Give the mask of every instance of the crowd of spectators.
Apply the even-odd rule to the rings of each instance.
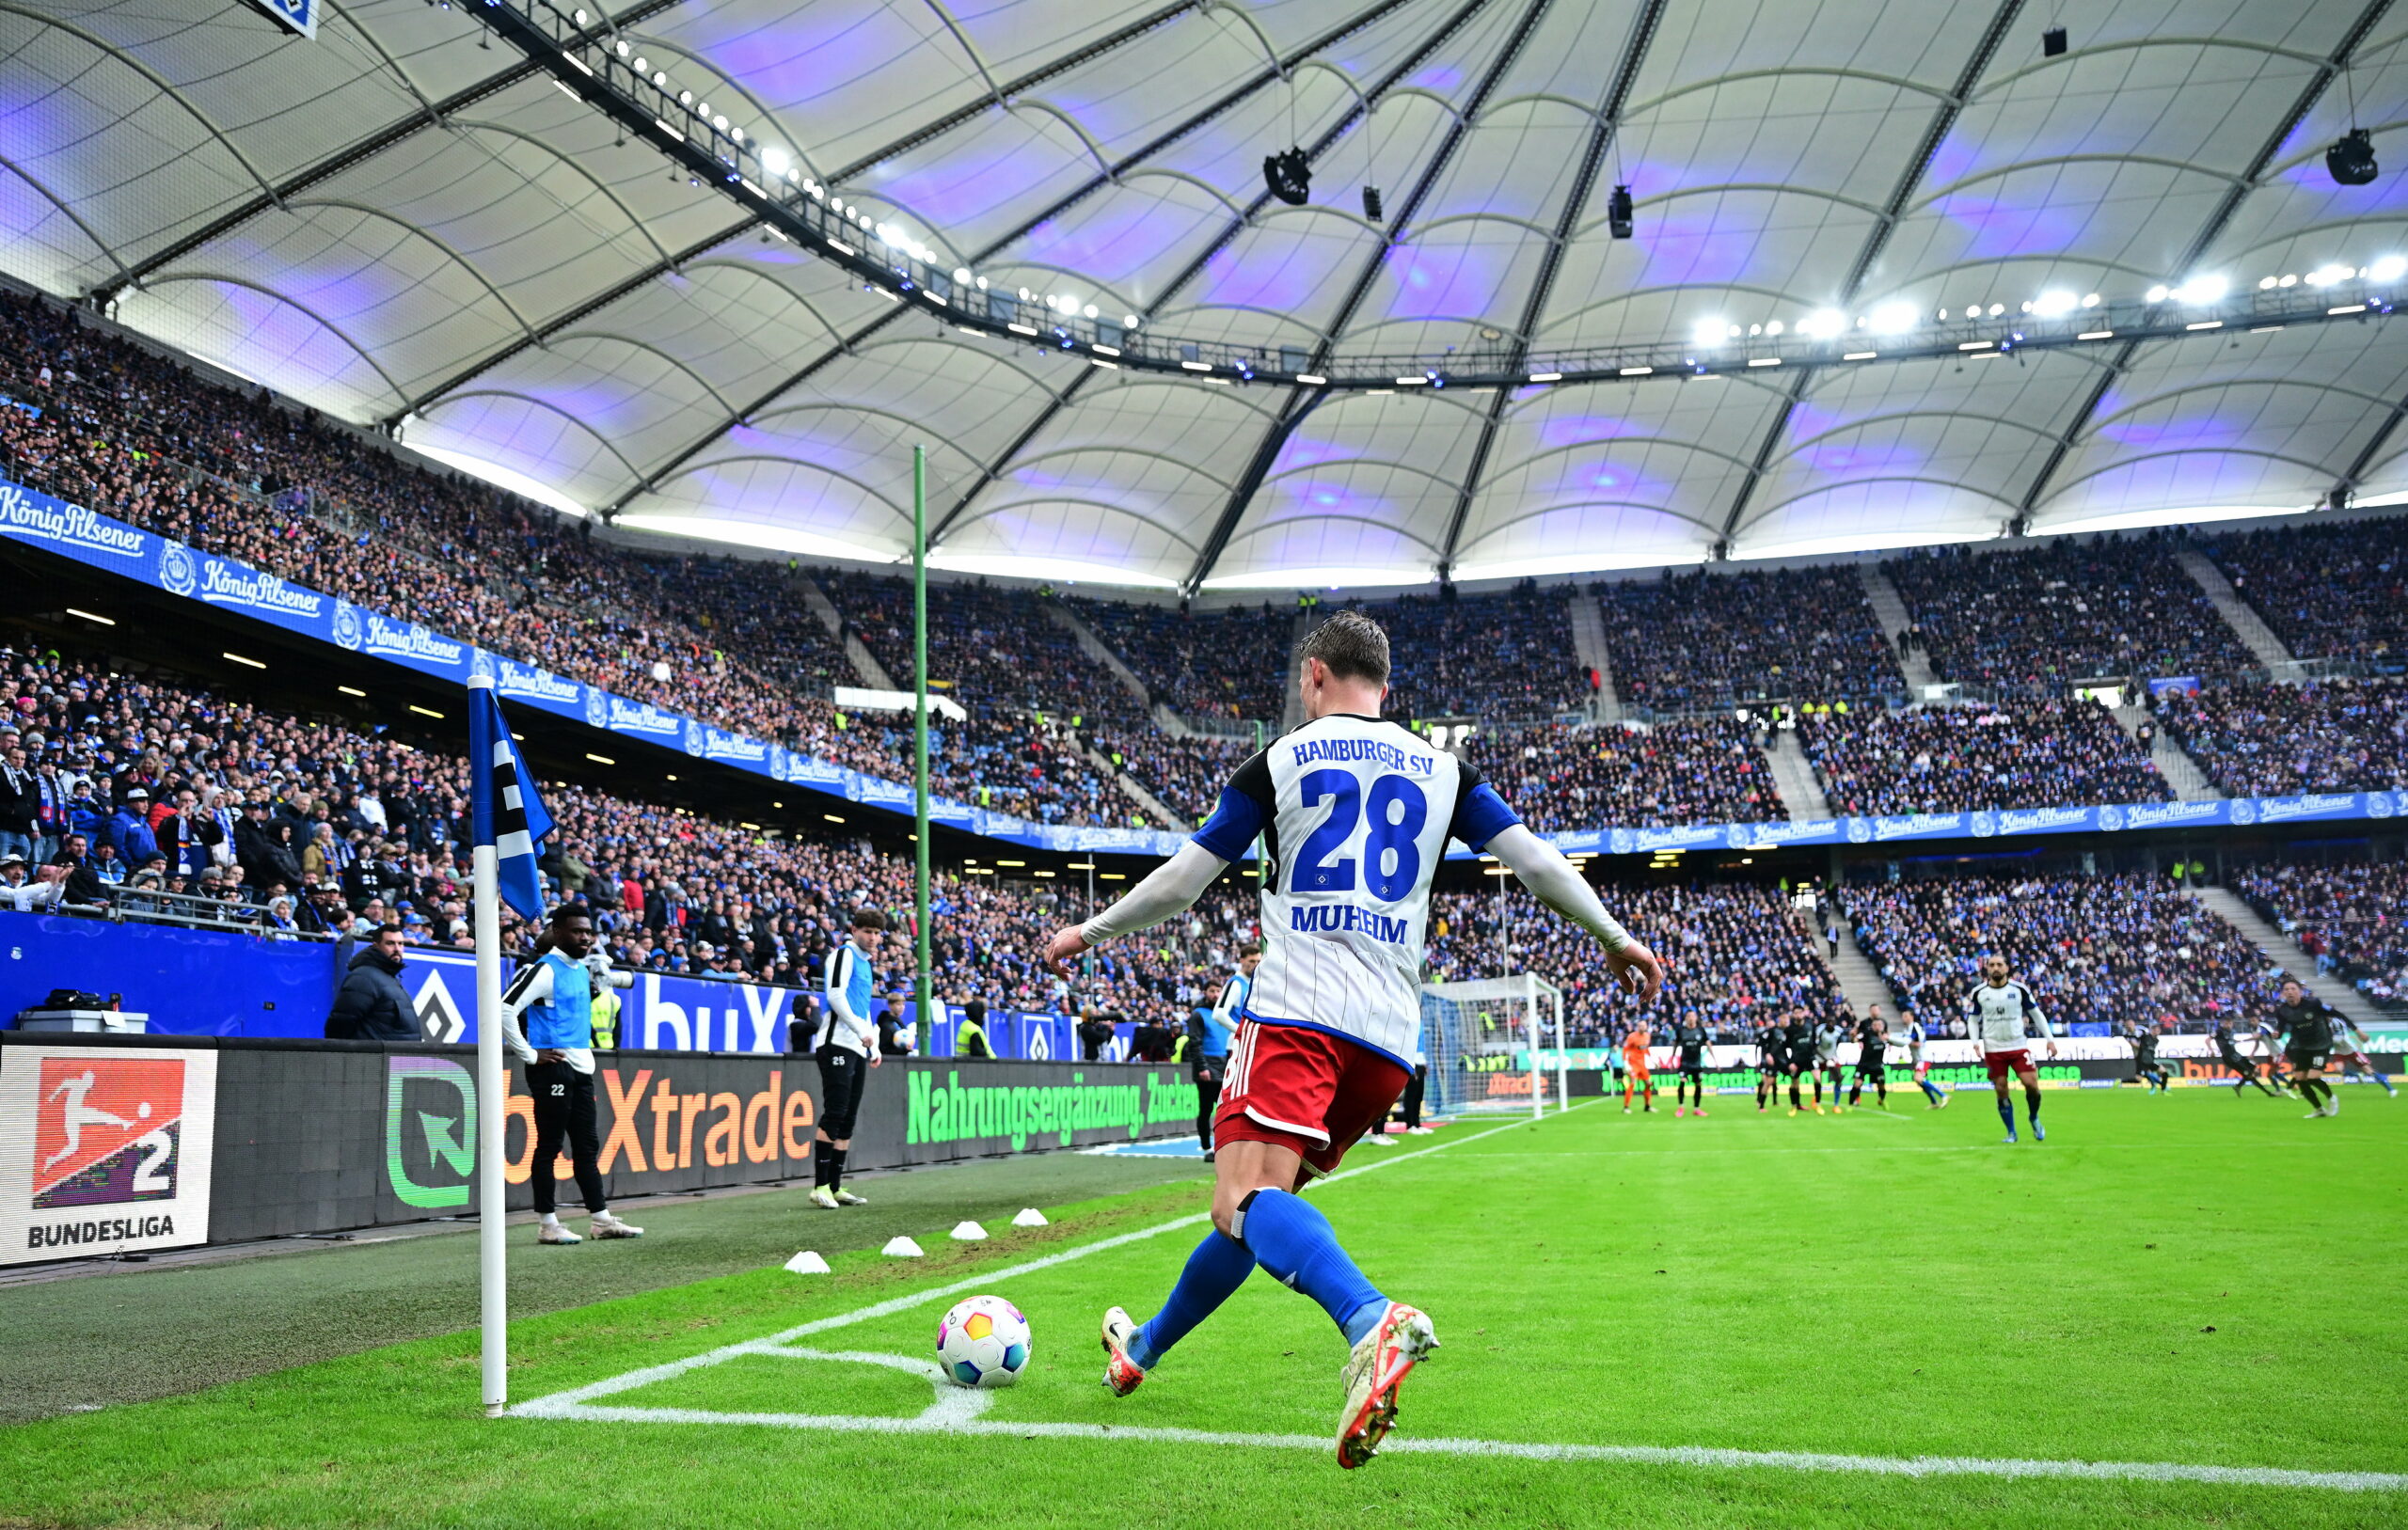
[[[1384,625],[1391,647],[1390,690],[1385,710],[1397,720],[1464,716],[1529,719],[1585,707],[1593,684],[1577,658],[1569,607],[1570,588],[1525,582],[1505,591],[1474,595],[1447,586],[1434,595],[1408,595],[1380,602],[1347,602]]]
[[[2343,678],[2293,686],[2238,681],[2162,697],[2156,710],[2168,733],[2221,790],[2233,797],[2279,797],[2311,793],[2408,788],[2408,682],[2357,681]]]
[[[1928,1026],[1960,1017],[1985,954],[2003,954],[2013,976],[2028,985],[2058,1035],[2076,1024],[2169,1026],[2191,1033],[2252,1023],[2278,1002],[2278,978],[2264,954],[2169,880],[2144,875],[2036,875],[1938,877],[1839,889],[1838,899],[1859,942],[1898,998]]]
[[[1928,659],[1941,678],[2008,691],[2064,694],[2069,683],[2099,677],[2162,677],[2228,673],[2254,662],[2196,584],[2175,560],[2172,537],[2154,532],[2135,538],[2060,538],[2035,549],[1975,554],[1968,545],[1938,548],[1888,560],[1881,566],[1909,607]]]
[[[2323,970],[2332,971],[2378,1002],[2391,1006],[2408,1004],[2408,863],[2390,861],[2321,865],[2272,862],[2243,868],[2230,877],[2230,887],[2281,930],[2290,935]]]
[[[1251,740],[1198,735],[1173,737],[1159,732],[1109,730],[1091,734],[1090,742],[1118,772],[1126,775],[1168,808],[1182,828],[1200,825],[1217,807],[1222,787],[1258,748]]]
[[[2408,518],[2386,517],[2320,526],[2233,532],[2202,540],[2202,547],[2297,659],[2358,659],[2392,672],[2408,666]]]
[[[1566,727],[1549,724],[1476,730],[1463,753],[1534,828],[1543,833],[1608,827],[1656,828],[1705,823],[1770,821],[1787,818],[1754,726],[1727,718],[1701,718],[1660,722],[1651,727]]]
[[[1607,884],[1598,890],[1610,913],[1668,963],[1663,998],[1642,1017],[1660,1029],[1694,1013],[1716,1042],[1747,1043],[1763,1020],[1802,1007],[1816,1020],[1848,1015],[1845,993],[1818,953],[1818,938],[1780,890],[1763,884],[1699,882],[1669,885]],[[1613,981],[1592,937],[1544,907],[1516,883],[1509,882],[1501,900],[1495,887],[1435,895],[1428,928],[1430,970],[1435,979],[1461,980],[1534,973],[1562,990],[1567,1045],[1606,1046],[1641,1015],[1632,996]]]
[[[2088,702],[2034,701],[2001,704],[1897,710],[1805,710],[1797,719],[1797,738],[1822,782],[1830,807],[1840,815],[1878,815],[2169,800],[2171,795],[2152,760],[2103,707]]]
[[[1074,633],[1049,617],[1044,606],[1054,597],[1030,590],[994,586],[981,581],[932,581],[927,589],[930,683],[976,717],[990,718],[1008,712],[1090,723],[1143,721],[1143,710],[1117,676],[1083,651]],[[851,571],[823,571],[819,580],[851,633],[859,636],[898,687],[914,686],[912,587],[907,578]]]
[[[1210,610],[1073,597],[1069,603],[1141,680],[1153,702],[1167,705],[1183,718],[1259,720],[1275,729],[1283,716],[1291,679],[1288,671],[1295,627],[1292,612],[1283,612],[1266,601],[1260,607],[1234,606]]]
[[[466,762],[382,733],[298,718],[163,675],[137,675],[26,643],[0,650],[0,758],[19,759],[35,780],[39,832],[33,855],[68,906],[119,902],[135,910],[192,912],[204,897],[223,907],[221,920],[274,939],[368,934],[399,923],[411,946],[468,947]],[[592,906],[614,960],[642,969],[814,986],[854,907],[869,903],[911,926],[911,865],[857,843],[781,837],[564,782],[547,781],[543,796],[559,827],[542,860],[556,892]],[[1253,902],[1241,891],[1215,892],[1182,921],[1098,952],[1090,973],[1069,985],[1040,970],[1036,956],[1052,928],[1085,912],[1081,890],[940,871],[934,880],[932,939],[940,994],[1012,1007],[1085,1004],[1135,1016],[1210,997],[1253,926]],[[532,932],[512,924],[508,938],[521,948]]]
[[[1594,585],[1618,695],[1624,703],[1673,714],[1763,700],[1823,701],[1904,697],[1904,679],[1856,572],[1848,567],[1808,567],[1677,576]]]

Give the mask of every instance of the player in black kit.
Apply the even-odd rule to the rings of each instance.
[[[2133,1049],[2135,1078],[2146,1085],[2152,1096],[2165,1093],[2170,1085],[2169,1077],[2158,1060],[2160,1033],[2155,1024],[2142,1026],[2127,1022],[2124,1037]]]
[[[1888,1039],[1886,1025],[1876,1009],[1868,1014],[1859,1032],[1860,1053],[1847,1100],[1848,1106],[1856,1106],[1865,1085],[1869,1080],[1876,1088],[1877,1107],[1886,1110],[1886,1077],[1885,1057]]]
[[[1790,1086],[1791,1114],[1798,1114],[1803,1109],[1798,1080],[1802,1074],[1813,1080],[1816,1112],[1821,1114],[1821,1078],[1817,1061],[1817,1049],[1814,1024],[1803,1010],[1792,1010],[1785,1033],[1785,1045]]]
[[[1676,1051],[1678,1075],[1676,1084],[1676,1117],[1683,1113],[1682,1102],[1685,1092],[1692,1097],[1691,1104],[1697,1115],[1703,1116],[1703,1058],[1708,1036],[1694,1009],[1685,1012],[1672,1031],[1671,1040]]]
[[[2229,1022],[2218,1022],[2212,1033],[2212,1039],[2221,1063],[2238,1076],[2233,1085],[2236,1097],[2243,1087],[2253,1086],[2270,1097],[2281,1098],[2281,1095],[2259,1079],[2257,1065],[2242,1053]]]
[[[2289,1069],[2300,1096],[2312,1107],[2308,1119],[2337,1115],[2334,1088],[2321,1078],[2335,1047],[2337,1018],[2321,999],[2308,996],[2297,979],[2286,978],[2280,986],[2281,1001],[2273,1010],[2273,1021],[2284,1041]]]
[[[1768,1101],[1777,1102],[1782,1080],[1787,1072],[1785,1031],[1781,1020],[1777,1018],[1766,1021],[1759,1034],[1760,1065],[1756,1095],[1760,1114],[1766,1110]]]

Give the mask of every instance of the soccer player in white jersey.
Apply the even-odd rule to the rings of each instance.
[[[1261,834],[1263,962],[1255,974],[1215,1116],[1214,1229],[1194,1250],[1162,1310],[1141,1326],[1116,1305],[1102,1320],[1106,1386],[1119,1396],[1133,1391],[1174,1345],[1227,1300],[1257,1266],[1323,1305],[1351,1346],[1336,1446],[1340,1466],[1353,1469],[1370,1459],[1393,1422],[1400,1382],[1437,1344],[1430,1318],[1373,1287],[1339,1242],[1325,1216],[1298,1193],[1311,1176],[1334,1170],[1350,1145],[1386,1116],[1406,1083],[1420,1025],[1418,989],[1433,875],[1450,838],[1497,857],[1544,903],[1594,935],[1605,948],[1604,965],[1646,1002],[1661,989],[1661,962],[1611,918],[1577,869],[1528,828],[1471,766],[1378,716],[1390,669],[1386,636],[1374,621],[1348,610],[1327,620],[1303,643],[1298,681],[1307,722],[1246,762],[1224,789],[1217,811],[1188,844],[1101,915],[1055,932],[1044,955],[1053,968],[1110,939],[1156,924],[1186,908]]]
[[[2018,1142],[2008,1081],[2010,1072],[2023,1086],[2029,1123],[2036,1141],[2045,1141],[2045,1131],[2038,1120],[2041,1096],[2026,1033],[2027,1020],[2048,1040],[2048,1056],[2053,1060],[2058,1050],[2052,1028],[2029,989],[2022,984],[2009,979],[2006,958],[1994,953],[1983,959],[1983,983],[1976,986],[1964,1002],[1970,1029],[1981,1052],[1995,1092],[1998,1112],[2006,1128],[2005,1144]]]

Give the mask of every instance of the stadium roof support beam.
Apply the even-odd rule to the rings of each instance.
[[[309,164],[122,271],[120,276],[95,286],[86,296],[104,305],[129,286],[139,286],[147,277],[326,181],[373,158],[428,128],[441,125],[452,115],[542,72],[534,62],[522,60]],[[643,0],[618,20],[627,25],[672,8],[677,0]],[[610,25],[599,21],[588,35],[599,35]]]
[[[1113,164],[967,258],[970,265],[983,264],[1060,214],[1289,73],[1298,62],[1332,46],[1405,4],[1409,0],[1382,0],[1300,47],[1284,67],[1272,64]],[[608,507],[607,514],[616,515],[639,494],[652,489],[737,426],[910,310],[900,306],[866,325],[771,388],[740,414],[734,414],[631,485]],[[1171,292],[1201,270],[1206,252],[1146,310],[1149,317]],[[1267,197],[1226,228],[1215,248],[1231,239]],[[932,544],[954,521],[967,502],[966,497],[942,520],[930,537]],[[997,465],[983,470],[977,485],[982,489],[1001,468]],[[1084,375],[1064,391],[1065,398],[1084,386]],[[1022,440],[1033,438],[1033,431],[1022,433]]]
[[[2022,8],[2023,0],[2002,0],[1947,97],[1943,98],[1852,265],[1837,297],[1843,307],[1853,301],[1915,197],[1931,165]],[[1809,366],[1794,376],[1724,516],[1717,554],[1725,554],[1755,491],[1771,464],[1815,371]]]
[[[962,519],[970,505],[1083,390],[1095,372],[1092,368],[1076,378],[1035,417],[1004,450],[985,464],[972,482],[939,521],[929,539],[933,545]],[[1307,154],[1315,163],[1361,118],[1369,116],[1374,100],[1402,78],[1488,0],[1468,0],[1450,24],[1379,83],[1370,93],[1355,92],[1357,104],[1320,135]],[[1149,321],[1174,299],[1259,214],[1272,199],[1268,192],[1259,193],[1227,222],[1217,235],[1201,248],[1146,306],[1143,316]],[[1302,63],[1340,40],[1342,33],[1333,31],[1296,50],[1284,60],[1273,57],[1270,68],[1279,78],[1290,78]],[[1370,24],[1394,7],[1382,5],[1344,24],[1348,34]]]
[[[1312,372],[1320,374],[1380,275],[1400,233],[1409,227],[1479,118],[1485,103],[1547,11],[1553,0],[1531,0],[1463,109],[1451,113],[1448,130],[1386,230],[1379,246],[1362,267],[1312,355]],[[1313,391],[1298,386],[1291,390],[1277,418],[1262,437],[1183,585],[1190,592],[1200,589],[1223,552],[1290,433],[1300,418]],[[1460,12],[1457,24],[1469,16]]]
[[[2371,0],[2319,67],[2288,113],[2238,180],[2231,184],[2177,264],[2175,275],[2187,278],[2193,265],[2204,257],[2294,133],[2391,7],[2392,0]],[[2055,475],[2117,382],[2125,375],[2145,342],[2137,339],[2123,343],[2068,421],[2020,499],[2016,529],[2023,529]],[[2396,418],[2380,431],[2368,450],[2379,446],[2396,423]],[[2364,462],[2354,465],[2345,482],[2364,469]]]
[[[535,328],[533,339],[518,336],[476,357],[434,386],[422,391],[384,422],[387,426],[462,386],[531,347],[545,344],[553,337],[714,249],[762,226],[764,219],[751,214],[583,299]],[[1200,0],[1180,0],[1038,67],[1004,85],[1006,94],[1031,88],[1119,47],[1199,7]],[[980,117],[996,107],[993,99],[982,96],[971,103],[943,115],[829,174],[828,183],[837,187],[866,170]],[[621,24],[631,24],[644,18],[631,13]]]
[[[1620,125],[1620,119],[1669,0],[1645,0],[1637,16],[1606,94],[1595,113],[1592,134],[1557,220],[1529,295],[1515,338],[1513,371],[1524,370],[1566,248],[1592,195],[1598,171]],[[1455,504],[1440,546],[1439,575],[1443,582],[1451,576],[1457,547],[1513,390],[1499,386],[1492,396],[1459,489]]]

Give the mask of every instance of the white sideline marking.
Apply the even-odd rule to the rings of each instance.
[[[515,1405],[506,1411],[509,1417],[599,1417],[598,1412],[578,1410],[590,1399],[633,1390],[745,1354],[775,1353],[791,1341],[825,1331],[890,1316],[953,1295],[1028,1274],[1169,1233],[1209,1222],[1210,1213],[1195,1213],[1130,1233],[1111,1237],[996,1270],[989,1271],[832,1317],[809,1321],[780,1333],[657,1365]],[[1315,1182],[1321,1186],[1403,1163],[1531,1123],[1536,1117],[1520,1117],[1511,1123],[1455,1137],[1422,1149],[1342,1169]],[[742,1415],[703,1413],[699,1418],[738,1421]]]
[[[950,1386],[926,1359],[859,1351],[822,1351],[794,1347],[793,1341],[826,1331],[887,1317],[975,1287],[1031,1273],[1206,1222],[1210,1214],[1196,1213],[796,1327],[512,1406],[507,1416],[561,1421],[767,1427],[816,1431],[1116,1440],[1199,1445],[1332,1451],[1330,1437],[983,1418],[994,1393]],[[2203,1483],[2363,1492],[2408,1492],[2408,1475],[2164,1463],[1936,1457],[1882,1457],[1684,1446],[1608,1445],[1390,1436],[1382,1453],[1490,1457],[1533,1460],[1621,1462],[1696,1468],[1759,1468],[1923,1477],[1958,1475]],[[589,1400],[638,1389],[748,1354],[884,1365],[928,1379],[937,1394],[929,1408],[915,1416],[836,1415],[597,1405]],[[1372,1160],[1319,1180],[1331,1184],[1532,1123],[1525,1117],[1400,1156]]]

